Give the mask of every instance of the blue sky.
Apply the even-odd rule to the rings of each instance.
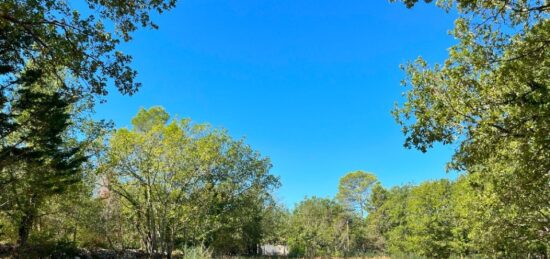
[[[383,0],[377,1],[353,0],[346,1],[246,0],[233,1],[213,0],[185,0],[179,2],[176,9],[155,18],[160,30],[142,30],[135,34],[134,40],[123,47],[123,51],[134,56],[134,66],[139,72],[138,79],[144,87],[132,97],[122,96],[112,89],[106,104],[97,104],[97,118],[112,119],[118,127],[126,127],[139,108],[161,105],[170,113],[226,128],[234,138],[245,137],[248,144],[273,160],[272,172],[281,178],[282,186],[276,193],[279,200],[291,207],[306,196],[334,196],[339,178],[350,171],[363,170],[375,173],[385,187],[453,176],[445,173],[445,165],[452,153],[452,147],[436,147],[426,154],[403,148],[404,135],[389,113],[395,102],[401,100],[403,74],[398,65],[421,56],[432,62],[442,62],[454,40],[446,32],[452,28],[454,17],[431,5],[420,4],[412,10]]]

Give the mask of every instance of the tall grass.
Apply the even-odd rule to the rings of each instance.
[[[212,255],[212,251],[209,249],[203,246],[189,247],[186,246],[181,252],[183,255],[182,259],[202,259],[213,258]]]

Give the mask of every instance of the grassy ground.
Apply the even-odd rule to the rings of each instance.
[[[116,251],[105,249],[94,249],[90,250],[72,247],[54,246],[31,246],[23,249],[19,248],[12,244],[0,244],[0,258],[69,258],[92,259],[96,258],[101,259],[107,259],[124,258],[128,259],[137,258],[150,258],[147,254],[141,251],[133,250]],[[181,252],[174,254],[173,258],[190,259],[201,259],[210,258],[210,253],[205,253],[200,249],[189,249],[188,253],[184,256]],[[299,259],[301,258],[289,257],[265,256],[214,256],[215,259]],[[348,257],[345,259],[390,259],[390,257],[384,256],[368,256],[363,257]],[[343,257],[317,257],[315,258],[306,258],[309,259],[322,259],[331,258],[338,259]],[[399,257],[398,259],[405,259],[404,257]],[[412,259],[410,256],[406,259]]]
[[[220,259],[291,259],[289,258],[298,259],[343,259],[345,258],[343,257],[325,257],[305,258],[284,257],[270,256],[257,256],[255,257],[217,257]],[[345,259],[391,259],[390,257],[386,256],[380,256],[368,257],[364,256],[366,257],[346,257]]]

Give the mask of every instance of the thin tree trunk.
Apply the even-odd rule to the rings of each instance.
[[[34,218],[34,213],[32,212],[27,212],[22,218],[19,224],[18,231],[18,240],[17,242],[19,246],[23,246],[27,243],[30,232]]]

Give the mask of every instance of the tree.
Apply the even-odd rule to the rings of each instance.
[[[391,192],[387,190],[378,182],[372,189],[370,197],[370,204],[368,208],[368,215],[365,222],[365,242],[367,245],[366,249],[370,251],[380,252],[384,252],[386,248],[385,231],[385,214],[384,210],[387,209],[385,205],[390,197]]]
[[[404,237],[406,237],[409,230],[407,214],[407,204],[413,187],[408,185],[394,187],[386,191],[386,197],[380,207],[374,212],[367,217],[367,225],[369,226],[369,230],[373,231],[371,239],[375,245],[376,250],[381,250],[391,254],[398,254],[407,251],[404,241]]]
[[[65,1],[46,0],[32,1],[7,0],[0,2],[0,189],[9,191],[0,193],[0,209],[10,214],[13,219],[20,221],[20,243],[25,243],[40,204],[50,196],[62,193],[78,180],[77,168],[84,158],[76,158],[84,153],[79,143],[65,143],[78,141],[74,138],[67,138],[67,131],[77,127],[69,127],[69,122],[74,123],[74,106],[91,110],[95,97],[107,94],[107,84],[111,81],[122,94],[133,94],[140,86],[134,79],[137,73],[130,66],[132,57],[117,50],[120,43],[130,41],[132,32],[141,27],[155,27],[149,16],[152,11],[162,12],[175,6],[175,0],[159,1],[106,1],[88,0],[81,3],[69,3]],[[85,98],[89,102],[85,105],[74,105]],[[33,89],[27,88],[31,83]]]
[[[407,216],[408,232],[402,237],[405,244],[405,251],[415,254],[425,256],[436,258],[449,258],[454,252],[451,246],[454,238],[453,231],[456,222],[454,219],[452,199],[452,183],[447,180],[441,180],[432,182],[425,182],[413,188],[407,203]]]
[[[21,74],[35,71],[43,76],[34,76],[36,88],[53,84],[58,86],[57,90],[68,98],[87,99],[89,103],[87,107],[90,111],[94,103],[94,97],[107,95],[107,83],[111,80],[122,94],[133,94],[139,87],[139,83],[133,81],[137,73],[130,67],[132,57],[117,50],[119,43],[131,40],[131,34],[139,27],[155,27],[150,18],[150,11],[160,12],[172,8],[175,4],[175,0],[157,1],[134,1],[129,4],[125,1],[108,1],[88,0],[81,3],[69,3],[65,1],[46,0],[32,1],[7,0],[0,3],[0,141],[10,137],[22,128],[33,127],[33,121],[14,123],[15,115],[9,105],[17,94]],[[10,162],[10,159],[0,161],[0,167]],[[11,160],[23,160],[12,153]],[[9,152],[8,147],[1,154]]]
[[[350,214],[346,212],[345,208],[331,199],[313,197],[300,202],[295,208],[291,217],[291,228],[288,241],[290,248],[290,253],[297,256],[305,256],[309,257],[322,256],[341,256],[351,251],[350,229],[353,227],[350,225],[352,218]]]
[[[207,220],[210,224],[201,224],[203,233],[201,242],[211,248],[215,254],[222,255],[256,255],[264,237],[269,229],[264,229],[263,221],[266,216],[265,212],[271,202],[271,198],[254,191],[241,196],[240,199],[231,201],[229,200],[212,203],[214,208],[219,208],[222,206],[231,206],[222,212],[210,212],[203,214],[202,218]],[[263,192],[261,189],[257,191]]]
[[[420,58],[404,67],[407,75],[405,82],[409,89],[406,95],[406,102],[394,110],[394,116],[403,127],[406,137],[405,146],[416,148],[424,152],[436,142],[447,144],[456,142],[459,146],[447,168],[477,175],[473,183],[485,204],[478,209],[489,209],[494,217],[486,217],[485,242],[494,246],[485,248],[487,252],[496,250],[503,256],[518,256],[528,254],[548,254],[550,239],[550,189],[548,184],[550,180],[550,119],[550,40],[550,22],[547,18],[550,7],[546,1],[515,1],[450,0],[437,3],[448,10],[456,5],[459,15],[452,33],[460,42],[449,50],[449,58],[441,65],[428,66],[427,62]],[[410,7],[418,1],[403,1]]]
[[[263,212],[262,223],[262,231],[265,233],[262,237],[262,244],[286,245],[288,237],[290,225],[290,218],[291,214],[289,210],[280,204],[274,203],[268,206]]]
[[[380,209],[386,201],[388,197],[389,193],[388,192],[380,183],[381,182],[377,182],[372,188],[369,199],[368,213],[373,213]]]
[[[206,125],[194,125],[187,119],[169,121],[169,116],[161,107],[154,107],[147,110],[141,109],[132,121],[133,129],[120,129],[115,132],[111,140],[106,162],[102,165],[103,171],[109,178],[109,185],[113,193],[119,197],[124,207],[128,208],[124,212],[132,222],[144,248],[150,253],[166,253],[169,257],[177,242],[187,244],[196,241],[214,244],[228,233],[232,236],[240,235],[239,239],[226,240],[225,245],[232,244],[258,242],[261,237],[246,229],[249,223],[259,224],[260,219],[253,217],[270,197],[270,191],[278,185],[278,179],[269,173],[270,162],[242,142],[231,139],[225,131],[212,129]]]
[[[17,95],[12,105],[13,112],[13,125],[20,125],[32,120],[32,124],[28,127],[22,128],[3,141],[4,147],[2,151],[2,165],[0,173],[0,186],[4,191],[0,195],[0,199],[5,201],[0,209],[14,221],[18,230],[18,243],[22,246],[26,244],[32,227],[37,217],[40,206],[51,196],[65,192],[69,186],[80,181],[81,177],[80,170],[85,158],[81,151],[81,145],[66,135],[71,119],[69,106],[71,105],[71,99],[59,92],[56,87],[37,85],[38,79],[41,75],[38,71],[28,70],[19,78]]]
[[[392,254],[408,254],[439,258],[446,258],[454,255],[466,256],[475,254],[479,252],[471,239],[474,223],[477,219],[474,212],[476,201],[467,177],[463,176],[456,181],[442,180],[424,182],[417,186],[411,186],[395,187],[389,190],[379,189],[371,195],[380,197],[382,193],[384,198],[379,200],[378,205],[367,217],[367,224],[369,231],[369,241],[375,250]]]
[[[117,50],[119,43],[131,41],[131,33],[140,27],[158,28],[150,19],[150,13],[154,11],[160,13],[175,6],[175,0],[144,1],[110,1],[88,0],[78,4],[52,0],[27,1],[7,0],[0,4],[0,72],[4,72],[1,83],[3,91],[9,86],[10,78],[21,72],[30,60],[46,74],[57,75],[58,83],[63,83],[75,93],[89,91],[93,93],[103,95],[107,94],[106,85],[111,78],[119,91],[126,94],[131,94],[137,90],[140,85],[134,81],[136,73],[130,66],[132,57]],[[79,79],[73,85],[64,79],[69,77]]]
[[[349,173],[340,179],[338,190],[337,199],[343,203],[346,206],[352,210],[360,212],[361,217],[364,217],[367,211],[370,204],[370,198],[372,189],[377,183],[377,179],[373,174],[360,171]]]
[[[482,248],[487,241],[476,237],[478,231],[486,233],[486,228],[480,228],[476,230],[477,227],[482,227],[476,224],[487,221],[482,219],[479,214],[493,214],[494,210],[487,210],[481,206],[483,197],[478,196],[479,192],[472,187],[472,175],[463,175],[453,182],[451,190],[451,197],[449,206],[452,207],[453,219],[453,226],[452,230],[453,238],[449,245],[455,255],[465,256],[483,253],[484,251],[487,256],[491,254]]]

